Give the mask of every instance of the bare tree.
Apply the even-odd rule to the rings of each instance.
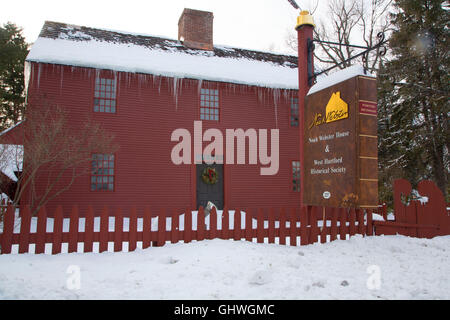
[[[119,148],[113,143],[114,137],[108,133],[97,123],[88,118],[80,125],[71,123],[63,107],[52,105],[42,101],[38,109],[36,104],[26,112],[20,135],[23,142],[23,152],[20,156],[20,148],[11,153],[11,148],[2,148],[0,158],[0,167],[6,167],[1,162],[14,160],[18,162],[14,166],[19,171],[16,182],[13,203],[17,205],[22,198],[26,195],[33,213],[37,213],[41,207],[71,187],[77,178],[89,173],[91,169],[92,153],[112,154]]]
[[[337,0],[329,0],[326,12],[323,14],[325,18],[317,19],[314,31],[314,39],[318,40],[316,45],[314,54],[319,68],[324,68],[341,63],[340,68],[343,69],[355,63],[355,60],[363,64],[364,67],[370,71],[375,71],[382,56],[380,48],[373,51],[365,58],[362,56],[358,59],[347,61],[350,57],[354,56],[357,52],[361,52],[361,48],[354,48],[345,45],[358,45],[362,47],[372,47],[380,41],[380,38],[376,36],[381,32],[387,35],[391,29],[390,19],[387,18],[393,0],[357,0],[353,1]],[[296,51],[297,49],[297,39],[295,33],[290,33],[286,38],[286,45]],[[338,43],[341,45],[330,44],[325,42],[331,42]]]

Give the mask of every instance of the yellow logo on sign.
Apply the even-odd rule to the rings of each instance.
[[[348,118],[348,105],[345,101],[341,99],[339,90],[338,92],[332,94],[332,95],[326,107],[326,121],[327,123],[335,121],[346,118]]]
[[[345,101],[341,99],[340,95],[340,91],[336,91],[338,92],[333,93],[331,97],[326,106],[326,114],[324,118],[321,113],[316,113],[310,125],[309,124],[309,129],[315,126],[343,119],[348,118],[349,113],[348,112],[348,105]]]

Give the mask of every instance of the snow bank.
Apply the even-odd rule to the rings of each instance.
[[[329,243],[295,247],[254,243],[229,240],[209,240],[187,244],[170,244],[163,247],[154,247],[129,253],[97,253],[46,255],[0,255],[0,300],[11,299],[344,299],[450,299],[450,284],[447,264],[450,259],[450,236],[438,237],[431,239],[420,239],[401,236],[388,236],[366,237],[356,236],[348,240],[339,240]],[[80,277],[79,288],[73,286],[73,270],[78,270]]]

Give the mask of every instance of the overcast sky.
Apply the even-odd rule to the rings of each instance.
[[[176,39],[178,34],[178,20],[184,8],[189,8],[210,11],[214,13],[214,43],[224,45],[257,50],[280,52],[290,52],[285,43],[285,39],[288,32],[294,30],[299,11],[294,9],[287,0],[148,0],[144,1],[134,0],[84,0],[70,1],[41,0],[37,1],[25,0],[17,0],[9,1],[1,0],[0,21],[1,25],[9,21],[23,28],[23,33],[29,43],[36,40],[43,24],[47,20],[97,28],[103,28],[155,35]],[[302,10],[308,10],[314,1],[296,0]]]

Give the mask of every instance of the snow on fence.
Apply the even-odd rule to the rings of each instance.
[[[265,210],[261,209],[249,210],[218,210],[214,208],[206,215],[202,206],[198,211],[186,210],[173,210],[171,216],[167,215],[168,211],[163,209],[158,217],[156,212],[145,209],[139,216],[135,207],[128,212],[118,209],[113,213],[106,208],[96,214],[90,206],[85,212],[80,212],[77,206],[73,207],[67,219],[61,207],[57,208],[52,217],[48,217],[45,208],[40,209],[36,217],[32,217],[28,205],[19,210],[9,205],[3,221],[3,230],[0,236],[1,253],[46,253],[51,254],[79,252],[106,252],[133,251],[137,248],[145,249],[151,246],[161,246],[166,243],[189,242],[215,238],[252,241],[259,243],[272,243],[297,246],[310,244],[318,242],[323,243],[339,239],[347,239],[355,234],[372,235],[372,212],[359,209],[327,208],[320,207],[286,208]]]

